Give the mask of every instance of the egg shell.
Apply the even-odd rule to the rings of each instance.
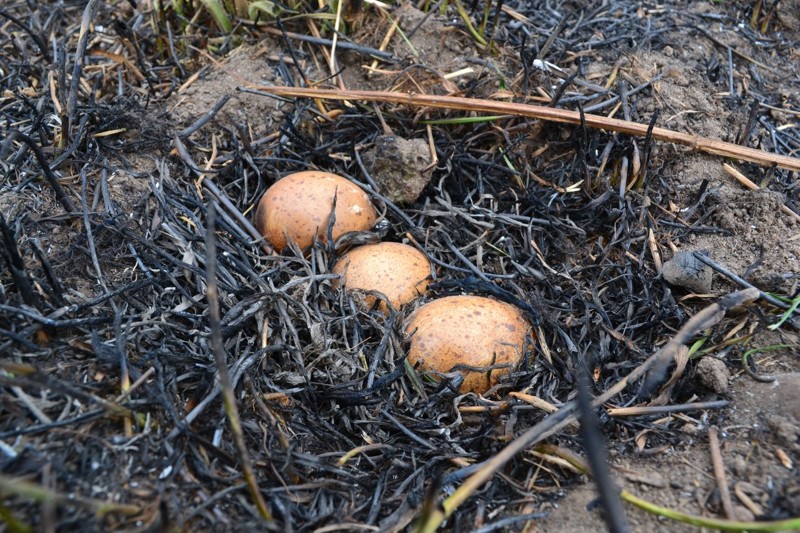
[[[398,309],[426,292],[430,279],[430,264],[426,256],[414,247],[399,243],[384,242],[376,244],[365,245],[353,249],[341,257],[334,266],[333,273],[342,274],[341,283],[347,291],[377,291],[384,294],[392,307]],[[367,308],[371,308],[375,303],[376,299],[375,295],[365,294],[360,301]],[[384,313],[388,313],[388,309],[384,301],[378,305]]]
[[[322,242],[326,242],[327,227],[333,204],[333,199],[336,194],[335,220],[332,231],[333,240],[348,232],[369,230],[377,220],[377,213],[368,196],[361,188],[341,176],[321,171],[304,171],[284,177],[271,186],[262,197],[255,212],[254,225],[277,252],[283,251],[291,240],[304,250],[311,247],[315,237]]]
[[[483,297],[466,295],[447,297],[435,300],[419,308],[411,317],[405,331],[410,338],[409,362],[414,365],[420,362],[422,370],[432,370],[439,373],[449,373],[459,365],[479,368],[484,370],[471,370],[459,368],[464,378],[460,391],[483,394],[498,382],[499,378],[508,373],[518,364],[524,349],[526,335],[531,332],[530,324],[519,309],[509,304]]]

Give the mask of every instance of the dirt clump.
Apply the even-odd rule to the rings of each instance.
[[[662,274],[665,280],[672,285],[683,287],[702,294],[710,292],[713,278],[711,269],[705,264],[695,257],[693,252],[685,251],[678,251],[673,258],[664,263],[662,270]]]
[[[433,167],[431,159],[429,146],[424,139],[405,139],[390,135],[383,135],[375,139],[373,146],[365,150],[362,155],[363,160],[371,175],[380,188],[380,192],[393,202],[400,204],[409,204],[417,200],[429,182],[433,173]]]
[[[729,385],[730,373],[724,361],[711,357],[705,357],[701,359],[696,368],[696,378],[701,385],[715,393],[720,394],[725,394],[728,390]]]

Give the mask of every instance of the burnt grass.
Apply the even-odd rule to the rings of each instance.
[[[650,243],[682,240],[697,232],[725,232],[704,218],[704,194],[684,219],[669,209],[671,160],[683,154],[673,147],[610,132],[509,117],[492,122],[430,126],[438,160],[428,187],[413,205],[396,206],[376,191],[356,152],[383,133],[385,122],[400,138],[428,139],[426,120],[459,117],[461,113],[388,106],[327,104],[343,113],[329,121],[310,100],[283,101],[275,134],[252,138],[248,128],[213,120],[190,129],[170,114],[164,101],[214,56],[262,39],[258,25],[241,23],[233,36],[224,36],[206,14],[190,20],[171,9],[156,15],[145,1],[98,5],[81,71],[76,66],[83,2],[6,2],[0,10],[0,129],[1,134],[0,387],[0,511],[6,530],[92,530],[245,529],[263,527],[244,483],[242,464],[215,381],[212,324],[221,335],[249,458],[277,529],[310,531],[336,523],[400,530],[457,488],[469,465],[486,460],[548,414],[507,394],[519,390],[558,406],[576,398],[581,368],[588,367],[590,393],[598,395],[633,370],[710,300],[684,300],[657,274]],[[278,177],[310,167],[335,172],[367,187],[386,220],[368,238],[415,242],[433,261],[437,274],[429,298],[461,293],[484,294],[524,308],[536,332],[518,367],[487,396],[459,395],[446,383],[416,382],[406,361],[403,325],[414,306],[389,315],[358,308],[335,284],[330,267],[352,242],[318,245],[309,253],[267,254],[238,219]],[[551,75],[532,66],[534,58],[557,63],[572,53],[601,57],[666,48],[675,31],[708,32],[710,24],[748,25],[752,7],[725,1],[709,19],[665,8],[638,17],[636,2],[613,2],[600,9],[566,2],[550,7],[506,2],[533,23],[527,28],[501,12],[494,33],[497,61],[509,89],[524,97]],[[513,518],[559,498],[580,476],[554,466],[543,476],[536,461],[522,455],[512,460],[449,518],[447,529],[470,530],[480,523],[519,528]],[[607,88],[567,81],[556,105],[602,113],[620,104],[620,115],[645,124],[655,117],[638,103],[654,89],[617,83]],[[796,128],[778,130],[766,112],[747,128],[753,97],[730,96],[727,110],[739,119],[739,132],[767,151],[790,155],[800,147]],[[651,417],[611,418],[600,411],[599,427],[607,444],[623,455],[636,451],[632,436],[650,425]],[[745,165],[793,206],[799,205],[796,173]],[[671,405],[711,397],[685,371],[663,401]],[[498,75],[488,71],[456,86],[464,96],[485,97],[497,91]],[[770,105],[798,109],[798,97],[783,102],[766,77],[750,89]],[[728,88],[727,54],[721,54],[702,82],[722,92]],[[206,291],[209,262],[215,262],[221,321],[213,325]],[[616,405],[645,405],[654,393],[636,382],[615,399]],[[581,453],[583,437],[571,428],[547,441]],[[760,304],[744,310],[762,329],[774,321],[775,309]],[[301,76],[288,60],[275,66],[279,84],[300,83]],[[291,40],[274,40],[284,58],[316,52]],[[679,443],[685,436],[660,428],[653,431],[652,447]],[[763,56],[799,46],[773,31]],[[727,319],[707,334],[719,344],[731,326]],[[98,512],[98,501],[137,507]],[[217,212],[212,237],[208,233],[208,210]],[[33,485],[50,491],[39,498],[25,491]],[[306,26],[294,20],[285,28],[302,34]],[[787,516],[777,502],[769,516]],[[345,452],[369,445],[343,463]],[[206,253],[213,238],[217,254]]]

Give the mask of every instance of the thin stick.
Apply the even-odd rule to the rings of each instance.
[[[67,102],[67,110],[68,124],[72,125],[77,105],[77,94],[81,76],[83,59],[87,48],[89,33],[89,28],[96,9],[98,5],[98,0],[89,0],[84,9],[79,32],[79,36],[73,69],[69,95]],[[69,131],[64,130],[64,134],[69,137]]]
[[[725,471],[718,438],[718,432],[716,427],[711,427],[708,432],[710,451],[713,469],[719,490],[722,503],[725,514],[728,519],[735,519],[732,504],[727,478]]]
[[[281,32],[279,28],[265,27],[260,31],[274,35],[319,45],[326,46],[332,46],[334,42],[330,39],[321,38],[292,32]],[[396,62],[397,60],[393,54],[385,51],[369,47],[357,45],[347,41],[339,41],[336,46],[341,49],[353,51],[378,58],[387,61]]]
[[[637,416],[658,415],[679,412],[686,412],[700,410],[715,409],[725,407],[730,403],[726,400],[718,400],[714,401],[689,403],[674,405],[610,408],[606,410],[609,416],[621,417],[628,416]]]
[[[760,297],[779,308],[788,310],[791,306],[754,286],[730,270],[716,262],[706,255],[695,251],[693,255],[696,259],[704,263],[713,269],[746,288],[751,288],[759,291]],[[795,321],[791,320],[792,325],[796,325]]]
[[[188,137],[197,131],[214,118],[229,100],[232,95],[226,94],[216,102],[214,106],[194,123],[177,134],[179,138],[184,139]]]
[[[396,103],[410,106],[485,112],[495,114],[507,114],[577,125],[581,124],[581,115],[576,111],[558,109],[536,105],[457,97],[380,91],[333,90],[310,88],[259,86],[260,91],[280,96],[313,98],[335,100],[354,100]],[[718,140],[660,128],[652,128],[652,139],[688,146],[693,150],[733,159],[739,159],[767,166],[773,165],[790,170],[800,171],[800,159],[771,153]],[[585,125],[593,128],[609,130],[642,137],[647,135],[648,125],[596,115],[585,114]]]
[[[82,213],[87,239],[87,245],[95,272],[97,276],[97,280],[105,291],[108,292],[108,288],[97,256],[89,213],[87,197],[87,182],[86,167],[81,169],[81,199]]]
[[[155,374],[155,367],[151,367],[141,376],[124,392],[117,396],[114,401],[117,403],[121,403],[128,397],[140,386],[154,374]]]
[[[219,298],[216,279],[216,241],[215,236],[217,203],[212,201],[207,207],[207,221],[206,244],[207,259],[206,264],[207,286],[206,294],[209,308],[209,320],[211,332],[211,344],[214,355],[221,387],[223,391],[223,401],[225,410],[239,455],[245,480],[254,503],[261,517],[267,521],[272,521],[272,516],[260,492],[250,461],[242,429],[236,401],[232,388],[225,355],[221,330],[221,321],[219,305]]]
[[[599,417],[591,404],[591,398],[588,364],[585,360],[579,363],[578,374],[578,410],[580,418],[580,434],[589,468],[600,496],[600,501],[604,511],[603,516],[610,533],[627,533],[629,529],[619,495],[620,490],[612,478],[608,461],[608,452],[606,443],[601,433]]]
[[[329,67],[331,72],[331,76],[338,78],[340,85],[344,88],[342,79],[337,74],[338,69],[336,59],[336,51],[342,15],[342,7],[345,2],[337,2],[336,13],[334,25],[334,30],[332,38],[331,49],[329,60]]]
[[[16,386],[12,386],[11,389],[17,397],[23,404],[40,423],[45,424],[52,424],[52,419],[39,409],[37,405],[33,402],[32,398],[23,391],[21,387]]]
[[[44,174],[46,180],[55,193],[56,198],[68,214],[75,213],[75,208],[70,199],[65,193],[58,180],[51,168],[44,154],[35,141],[30,137],[18,131],[12,131],[7,142],[13,142],[16,138],[25,143],[32,151]]]
[[[683,523],[697,526],[706,529],[737,532],[746,531],[776,532],[797,530],[800,525],[800,520],[796,517],[778,521],[752,521],[748,522],[718,519],[687,514],[654,504],[642,499],[623,489],[620,495],[623,500],[655,516],[662,516]]]
[[[391,40],[395,34],[399,24],[399,22],[403,15],[396,20],[391,20],[391,24],[380,45],[379,48],[380,51],[385,51]],[[370,65],[370,69],[372,70],[376,69],[378,64],[378,60],[374,59]],[[431,10],[424,18],[428,17],[432,11]]]
[[[739,140],[739,144],[745,146],[747,145],[751,136],[755,120],[759,107],[759,101],[757,97],[752,103],[750,111],[748,116],[748,120],[745,127]]]

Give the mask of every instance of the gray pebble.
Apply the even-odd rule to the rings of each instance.
[[[709,267],[694,257],[693,252],[681,251],[676,253],[674,257],[665,263],[662,268],[662,275],[667,282],[672,285],[686,288],[698,293],[706,293],[710,292],[712,284],[712,272]]]

